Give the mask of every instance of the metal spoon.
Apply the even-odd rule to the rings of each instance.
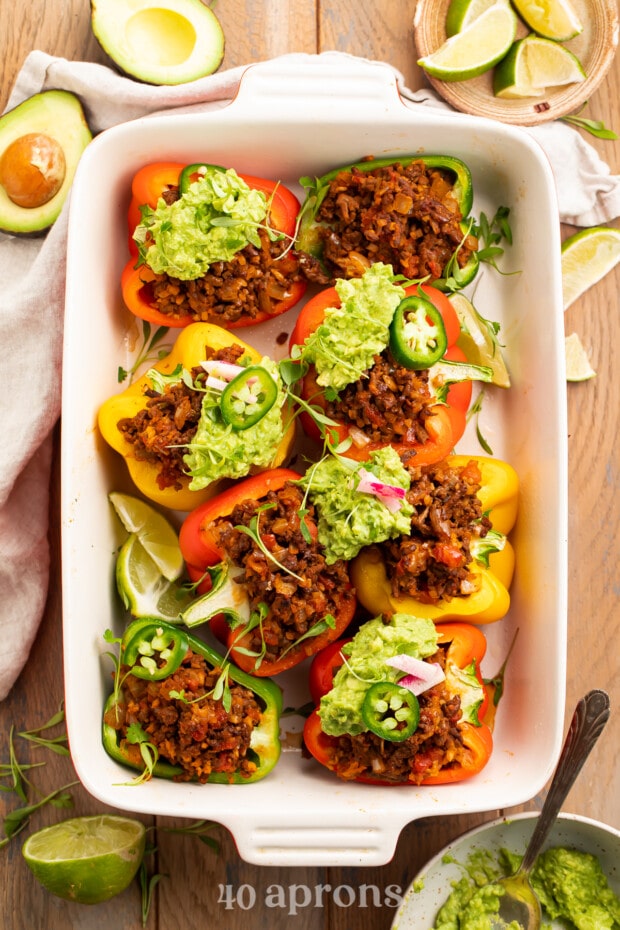
[[[568,793],[609,718],[610,706],[608,694],[601,690],[591,690],[577,704],[547,796],[519,868],[515,874],[496,882],[505,888],[500,900],[498,918],[492,918],[491,930],[503,930],[512,921],[516,921],[523,930],[539,930],[542,918],[540,903],[529,881],[529,874],[544,842]]]

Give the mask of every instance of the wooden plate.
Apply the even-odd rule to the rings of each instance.
[[[520,100],[503,100],[494,96],[492,88],[492,70],[476,78],[460,82],[439,81],[426,73],[426,78],[436,91],[455,108],[466,113],[497,119],[507,123],[526,125],[536,125],[576,111],[594,92],[611,66],[618,43],[618,9],[616,0],[573,0],[574,7],[584,26],[582,33],[573,39],[563,43],[581,62],[587,76],[585,81],[550,90],[545,96]],[[446,40],[445,22],[450,0],[417,0],[414,16],[414,39],[419,59],[433,52]],[[520,38],[528,33],[528,28],[520,21],[516,37]]]

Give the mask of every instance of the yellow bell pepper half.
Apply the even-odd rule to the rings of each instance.
[[[225,479],[219,480],[200,490],[189,490],[190,477],[183,478],[181,490],[170,487],[161,489],[157,482],[158,467],[150,463],[136,459],[134,449],[117,427],[118,422],[124,418],[135,416],[145,406],[144,391],[152,386],[145,374],[120,393],[111,397],[102,404],[98,416],[98,425],[102,436],[110,446],[123,456],[134,484],[146,497],[163,506],[174,510],[189,511],[212,497],[225,486]],[[217,351],[229,345],[241,345],[254,364],[259,364],[262,357],[260,353],[232,333],[216,325],[205,323],[195,323],[187,326],[180,333],[170,353],[152,367],[165,374],[170,374],[180,364],[189,371],[205,359],[205,346]],[[295,426],[292,422],[286,431],[270,467],[276,467],[288,459],[295,437]],[[249,473],[254,473],[259,469],[251,468]],[[288,413],[283,409],[283,421]]]
[[[515,561],[514,550],[507,539],[503,548],[489,556],[489,566],[475,560],[469,567],[477,582],[477,590],[468,596],[454,598],[435,604],[425,603],[411,596],[394,596],[380,549],[372,545],[360,552],[350,565],[350,576],[360,604],[374,616],[402,612],[439,622],[451,620],[465,620],[479,624],[491,623],[504,617],[510,606],[509,588],[512,581]],[[474,460],[478,463],[482,476],[481,487],[478,496],[496,531],[506,535],[512,528],[517,518],[519,483],[515,469],[506,463],[489,457],[454,455],[448,458],[453,466],[459,468]]]

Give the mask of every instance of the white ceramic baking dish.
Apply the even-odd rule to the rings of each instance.
[[[559,228],[552,175],[543,153],[524,131],[489,121],[406,106],[399,96],[394,70],[379,63],[330,54],[280,59],[247,68],[234,102],[209,113],[165,115],[133,121],[100,134],[83,155],[73,187],[69,228],[62,423],[62,535],[66,712],[73,762],[86,790],[106,804],[138,813],[213,819],[230,828],[244,860],[265,865],[373,865],[389,861],[402,826],[423,817],[506,809],[531,799],[547,782],[559,755],[564,713],[566,622],[566,424]],[[503,261],[505,277],[486,267],[476,281],[475,304],[484,315],[500,322],[512,379],[511,390],[489,390],[479,424],[495,455],[515,465],[521,480],[520,514],[514,537],[518,559],[508,618],[485,629],[490,646],[483,670],[489,676],[497,672],[517,629],[519,633],[508,667],[506,692],[498,711],[493,758],[481,774],[464,783],[433,788],[387,788],[343,783],[300,753],[300,718],[284,717],[285,749],[275,771],[262,782],[240,786],[175,784],[158,778],[136,788],[122,785],[128,775],[103,750],[99,733],[102,705],[111,685],[111,668],[102,636],[107,627],[120,631],[120,614],[112,577],[118,530],[105,494],[111,489],[132,491],[121,460],[104,445],[95,426],[100,402],[119,390],[117,366],[133,362],[139,329],[121,304],[118,279],[126,258],[126,215],[131,177],[140,166],[158,160],[223,162],[243,172],[281,180],[301,194],[297,180],[364,157],[438,152],[460,156],[472,170],[475,194],[474,213],[492,215],[498,205],[510,205],[514,244]],[[273,355],[276,334],[292,331],[294,312],[243,334],[246,339]],[[285,705],[298,707],[308,698],[302,669],[284,675]],[[482,454],[471,425],[458,450]]]

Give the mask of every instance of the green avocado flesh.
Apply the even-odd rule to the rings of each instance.
[[[57,142],[64,154],[66,171],[62,185],[54,196],[44,204],[34,207],[24,207],[12,202],[4,188],[0,184],[0,230],[12,234],[40,234],[54,223],[60,213],[72,183],[76,168],[82,153],[92,138],[80,101],[68,91],[50,90],[34,95],[0,117],[0,158],[12,143],[24,136],[33,133],[48,136]]]
[[[144,83],[159,85],[174,85],[192,81],[216,71],[223,59],[225,39],[221,25],[211,9],[200,0],[168,0],[164,3],[148,0],[91,0],[91,22],[93,34],[103,49],[121,71]]]

